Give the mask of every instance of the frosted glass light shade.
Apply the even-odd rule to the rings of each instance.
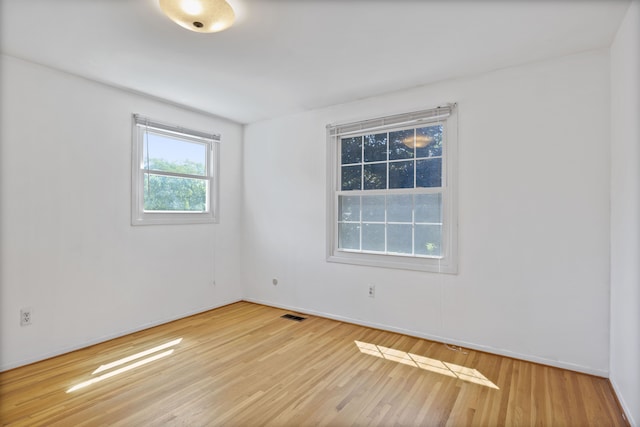
[[[235,13],[229,4],[224,0],[160,0],[159,3],[162,10],[168,17],[179,25],[189,30],[204,33],[218,32],[227,29],[232,25],[235,19]]]

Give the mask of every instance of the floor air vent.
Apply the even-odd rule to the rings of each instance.
[[[300,322],[301,321],[306,319],[306,318],[290,314],[286,314],[280,317]]]

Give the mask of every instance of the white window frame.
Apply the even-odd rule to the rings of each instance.
[[[140,115],[133,114],[132,139],[132,200],[131,205],[132,225],[159,225],[217,223],[219,207],[218,197],[219,155],[219,143],[221,138],[219,134],[207,133],[155,121]],[[207,180],[207,205],[205,211],[196,212],[186,211],[145,211],[144,206],[144,180],[145,174],[151,172],[158,175],[202,179]],[[194,176],[176,173],[151,171],[144,168],[144,149],[145,133],[150,132],[200,144],[206,145],[206,176]]]
[[[458,272],[458,247],[457,176],[458,146],[457,104],[447,104],[440,107],[408,113],[349,123],[327,125],[327,249],[327,261],[340,263],[454,274]],[[437,189],[442,195],[442,250],[440,256],[421,256],[401,254],[384,254],[355,250],[342,249],[338,247],[338,226],[339,222],[338,201],[339,195],[377,195],[422,194],[432,192],[429,188],[407,189],[365,190],[340,191],[341,172],[340,153],[339,149],[341,138],[429,126],[440,123],[443,127],[442,184]]]

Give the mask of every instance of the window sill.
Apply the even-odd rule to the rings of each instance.
[[[132,226],[157,225],[176,225],[197,224],[218,223],[218,219],[210,213],[146,213],[141,216],[134,216],[132,219]]]
[[[444,258],[412,257],[363,253],[347,252],[339,251],[327,257],[327,262],[366,266],[409,270],[453,274],[457,274],[457,265]]]

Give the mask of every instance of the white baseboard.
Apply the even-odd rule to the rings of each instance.
[[[378,329],[443,343],[449,344],[493,354],[536,363],[588,374],[601,377],[608,378],[610,372],[603,370],[595,369],[576,364],[530,355],[513,352],[508,350],[464,341],[436,335],[422,333],[417,331],[394,327],[393,326],[360,320],[328,313],[316,311],[298,307],[279,304],[269,301],[251,298],[243,298],[244,301],[290,310],[300,313],[312,315]]]
[[[97,344],[157,326],[217,308],[241,301],[243,299],[236,299],[210,306],[202,307],[193,311],[185,312],[169,318],[147,323],[131,329],[123,330],[71,346],[62,348],[33,357],[13,362],[0,366],[0,372],[37,362]]]
[[[607,378],[609,371],[594,369],[571,363],[538,357],[519,353],[506,350],[436,335],[428,334],[412,330],[394,327],[389,325],[381,324],[298,307],[279,304],[269,301],[251,298],[242,298],[227,301],[211,306],[204,307],[169,318],[147,323],[131,329],[122,330],[118,332],[80,343],[76,345],[62,348],[33,357],[10,363],[0,366],[0,372],[40,361],[136,332],[186,317],[244,300],[245,301],[327,318],[335,320],[388,331],[430,340],[494,354],[584,373]],[[626,414],[630,414],[628,409],[620,398]],[[612,382],[617,395],[620,396],[613,382]],[[637,427],[631,419],[632,426]]]
[[[608,378],[619,402],[622,407],[623,412],[625,417],[631,426],[632,427],[638,427],[638,425],[635,421],[631,414],[632,413],[629,407],[619,389],[614,379]]]

